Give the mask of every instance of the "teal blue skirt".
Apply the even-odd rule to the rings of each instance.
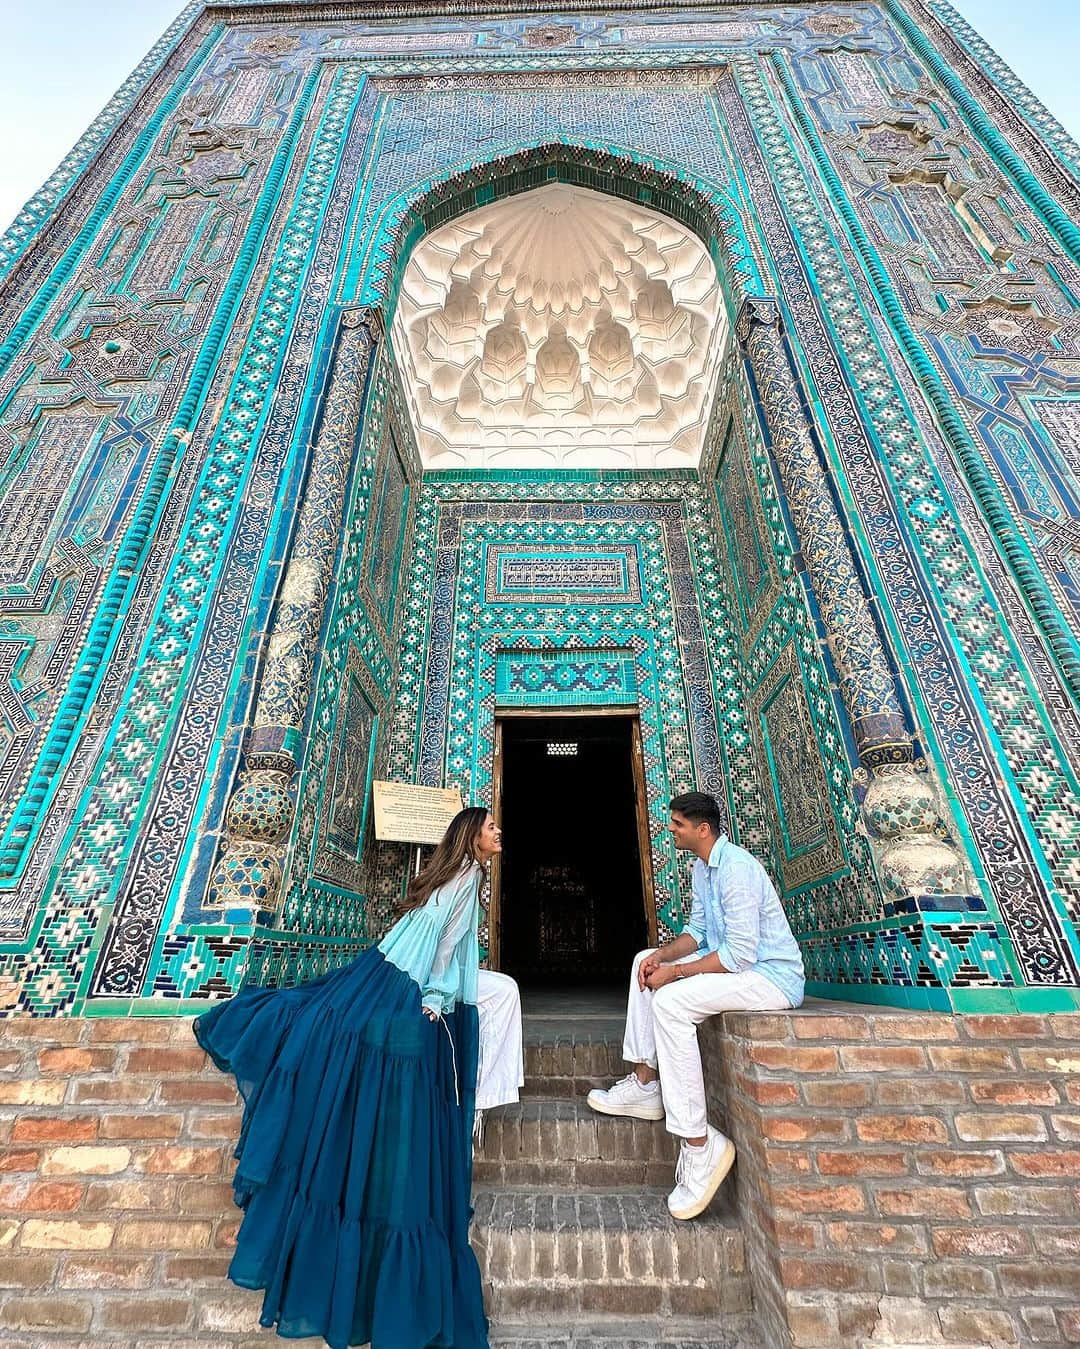
[[[247,988],[195,1020],[194,1035],[219,1068],[234,1075],[244,1102],[233,1194],[244,1214],[228,1276],[241,1287],[265,1290],[260,1323],[287,1338],[321,1336],[332,1349],[370,1343],[373,1349],[485,1349],[488,1343],[479,1267],[469,1244],[472,1130],[478,1043],[477,1008],[463,1005],[437,1023],[422,1016],[416,982],[372,947],[347,967],[292,989]]]

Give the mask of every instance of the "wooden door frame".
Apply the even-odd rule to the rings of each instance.
[[[496,709],[495,715],[492,781],[492,813],[501,823],[504,759],[504,725],[507,720],[548,719],[618,718],[631,721],[631,763],[634,783],[635,811],[643,898],[647,927],[647,944],[654,947],[658,942],[658,932],[643,748],[639,708],[635,705],[616,706],[528,707]],[[489,884],[488,927],[488,960],[490,968],[499,970],[501,954],[501,859],[497,854],[492,862]]]

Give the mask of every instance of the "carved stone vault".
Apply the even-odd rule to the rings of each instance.
[[[675,220],[588,189],[555,183],[470,213],[429,234],[415,250],[404,273],[392,335],[406,386],[422,462],[426,468],[650,468],[695,466],[700,460],[709,405],[727,329],[715,267],[701,241]]]

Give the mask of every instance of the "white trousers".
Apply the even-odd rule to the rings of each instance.
[[[706,1097],[696,1027],[709,1016],[726,1011],[772,1011],[788,1009],[790,1005],[782,992],[765,977],[752,971],[742,973],[700,974],[667,984],[656,991],[638,988],[638,966],[653,951],[643,951],[636,956],[632,967],[623,1050],[623,1057],[634,1064],[642,1063],[659,1071],[668,1132],[687,1138],[704,1137],[707,1131]],[[684,963],[702,958],[695,952],[674,963]]]
[[[477,1000],[479,1020],[479,1046],[476,1109],[482,1110],[519,1101],[519,1089],[524,1085],[521,1009],[518,986],[511,976],[492,971],[479,970]]]

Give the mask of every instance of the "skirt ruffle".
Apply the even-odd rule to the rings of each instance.
[[[479,1268],[468,1241],[472,1125],[478,1041],[477,1009],[462,1005],[437,1024],[422,1016],[417,984],[373,947],[346,968],[292,989],[248,988],[196,1019],[195,1036],[220,1070],[234,1074],[244,1102],[233,1194],[244,1215],[228,1276],[241,1287],[265,1290],[261,1322],[286,1338],[321,1336],[334,1349],[370,1343],[373,1349],[482,1349],[488,1345]]]

